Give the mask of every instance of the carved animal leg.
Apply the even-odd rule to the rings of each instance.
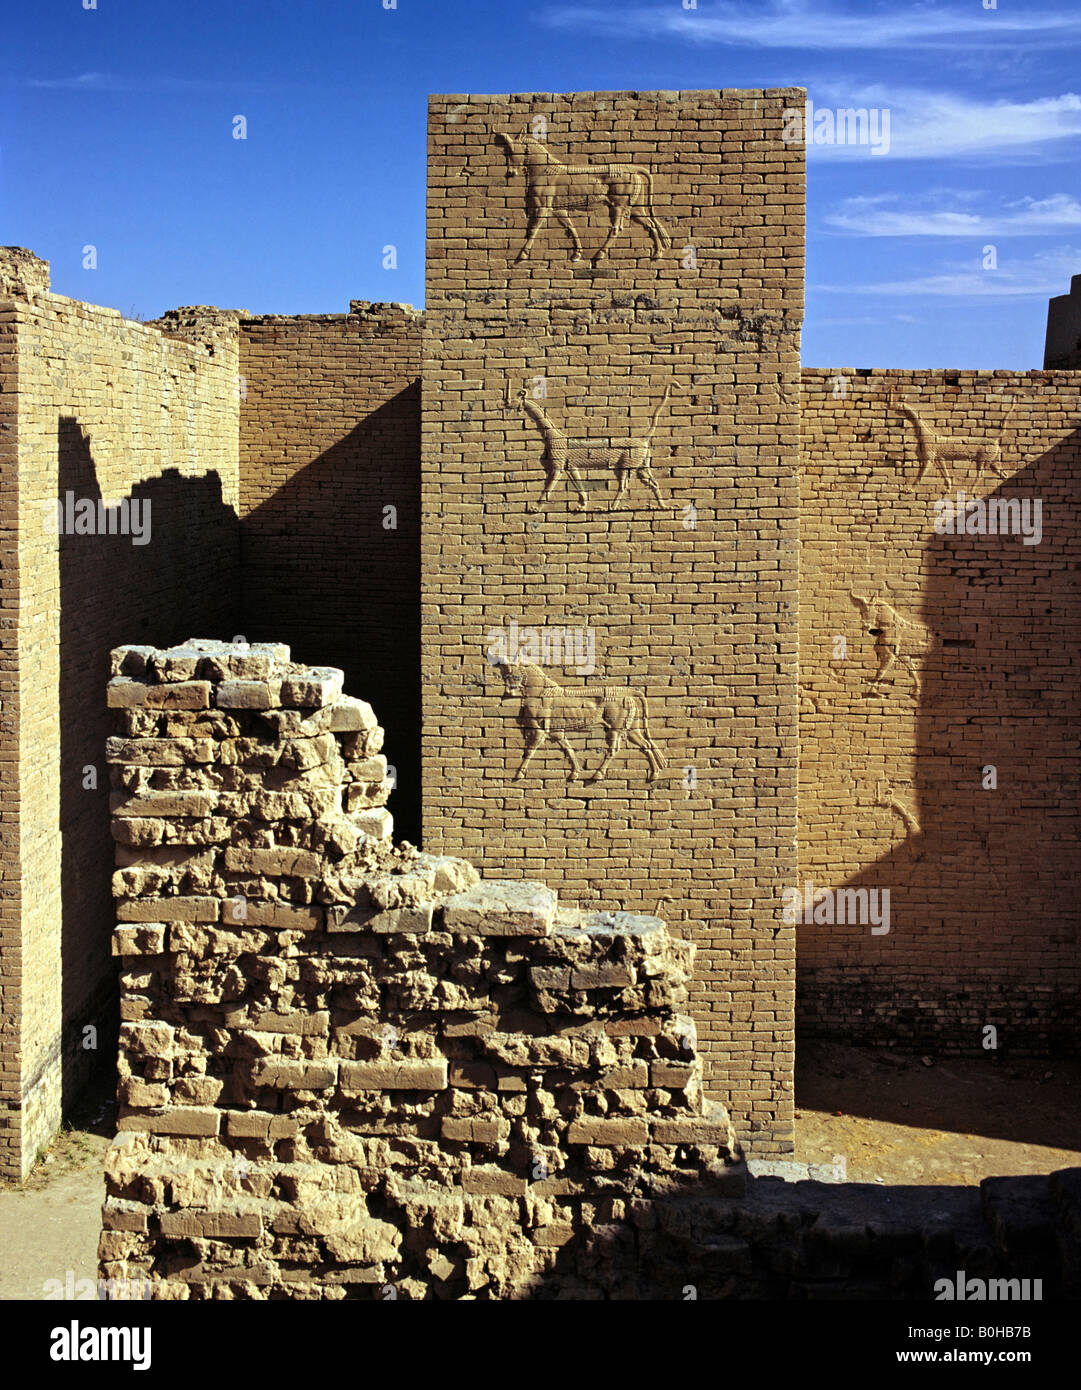
[[[524,731],[525,749],[522,760],[513,780],[521,780],[525,773],[526,769],[536,750],[544,740],[546,732],[537,726]]]
[[[658,506],[663,507],[664,503],[663,496],[647,462],[645,466],[637,470],[636,477],[649,487],[655,499]]]
[[[930,468],[937,468],[942,474],[947,491],[952,491],[953,485],[942,458],[937,451],[929,457],[921,468],[917,476],[915,485],[919,487]]]
[[[609,510],[615,510],[620,508],[627,493],[631,472],[631,466],[625,454],[616,459],[615,468],[618,487],[617,493],[610,506]]]
[[[529,211],[526,240],[514,263],[519,264],[527,258],[540,228],[550,211],[552,199],[549,197],[537,202]]]
[[[619,749],[623,732],[610,725],[606,725],[605,730],[607,747],[605,756],[596,771],[587,780],[587,784],[595,784],[601,780],[607,767],[613,756]]]
[[[873,692],[883,681],[888,673],[892,668],[897,658],[898,654],[896,647],[891,647],[883,660],[881,656],[878,670],[870,685]]]
[[[577,469],[572,465],[568,463],[566,470],[569,476],[577,494],[580,502],[579,511],[588,507],[588,497],[581,485],[580,476]]]
[[[918,698],[921,692],[921,683],[918,670],[909,657],[899,651],[895,653],[908,672],[913,682],[916,697]]]
[[[648,231],[653,241],[653,249],[652,258],[656,259],[661,255],[667,244],[670,244],[670,239],[666,242],[660,226],[654,219],[645,214],[635,211],[632,207],[629,211],[630,218]]]
[[[604,243],[593,258],[593,265],[598,265],[606,258],[611,244],[623,229],[627,210],[625,203],[610,201],[610,230]]]
[[[977,455],[977,470],[976,481],[978,482],[985,468],[989,468],[1000,480],[1008,480],[1009,476],[1008,472],[999,467],[1000,452],[995,448],[980,449]]]
[[[569,234],[572,240],[574,248],[572,258],[572,263],[579,263],[582,258],[582,246],[574,223],[565,209],[555,208],[554,211],[557,218]]]
[[[560,457],[553,457],[550,452],[546,452],[545,461],[547,473],[546,481],[540,497],[536,502],[527,504],[527,511],[533,512],[546,503],[556,484],[562,477],[566,467],[566,461]]]
[[[656,756],[650,740],[638,730],[628,728],[626,735],[628,742],[645,753],[649,766],[648,781],[653,782],[661,769],[661,765]]]
[[[570,771],[567,778],[568,782],[575,780],[581,775],[581,769],[573,749],[564,737],[560,734],[552,732],[551,736],[563,752],[570,765]]]

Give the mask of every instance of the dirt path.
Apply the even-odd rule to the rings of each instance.
[[[73,1118],[72,1127],[61,1132],[45,1157],[23,1184],[0,1183],[0,1300],[26,1299],[40,1300],[59,1291],[63,1297],[96,1298],[97,1247],[104,1190],[102,1164],[112,1131],[115,1108],[99,1093]]]
[[[810,1041],[797,1049],[796,1100],[796,1158],[803,1163],[830,1164],[836,1155],[844,1156],[848,1180],[906,1184],[972,1185],[989,1175],[1039,1174],[1081,1164],[1081,1062],[1074,1060],[975,1058],[938,1058]]]

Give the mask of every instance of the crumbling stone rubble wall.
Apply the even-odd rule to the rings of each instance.
[[[100,1267],[103,1279],[150,1281],[156,1297],[373,1297],[476,1296],[597,1296],[632,1278],[661,1227],[643,1215],[652,1201],[685,1191],[706,1199],[742,1191],[745,1172],[725,1109],[704,1099],[693,1024],[684,1012],[693,949],[652,916],[562,909],[553,891],[536,882],[483,880],[468,862],[392,844],[382,729],[366,702],[343,695],[341,671],[296,665],[282,644],[229,645],[193,640],[169,651],[136,646],[115,649],[108,698],[118,729],[108,744],[117,868],[114,877],[121,987],[118,1135],[109,1153]]]

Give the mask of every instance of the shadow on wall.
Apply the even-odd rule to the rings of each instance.
[[[845,1010],[852,1020],[849,1041],[889,1043],[957,1053],[1073,1054],[1076,1049],[1081,970],[1079,818],[1081,758],[1076,679],[1081,668],[1081,601],[1078,554],[1081,431],[1075,431],[987,496],[1029,503],[1030,534],[1035,534],[1033,502],[1041,501],[1042,538],[1027,545],[1020,534],[933,534],[924,554],[923,603],[915,616],[927,631],[921,660],[914,782],[892,791],[901,843],[843,886],[891,891],[891,927],[876,937],[863,925],[831,929],[836,966],[798,970],[802,1036],[827,1036],[814,1017],[825,999],[827,1017]],[[879,705],[913,698],[911,677],[898,661]],[[813,925],[796,933],[809,955]]]
[[[99,1059],[116,1057],[116,979],[109,946],[115,918],[110,883],[115,851],[110,832],[108,769],[104,759],[105,742],[113,730],[101,693],[109,678],[109,650],[124,643],[145,642],[162,647],[196,636],[233,637],[239,630],[238,520],[234,511],[223,502],[221,481],[216,473],[191,478],[171,469],[135,486],[125,499],[132,532],[146,527],[149,507],[149,541],[133,545],[133,534],[72,534],[63,529],[59,539],[61,935],[63,1102],[67,1109]],[[71,502],[102,499],[89,439],[75,418],[60,417],[58,429],[58,498]],[[96,1028],[96,1049],[84,1046],[84,1026]]]
[[[241,522],[243,602],[242,630],[250,641],[287,641],[297,661],[339,667],[345,672],[345,690],[370,702],[387,735],[385,749],[398,785],[389,802],[397,839],[420,840],[420,468],[406,474],[401,465],[402,457],[419,458],[419,381],[368,415],[345,436],[293,476]]]

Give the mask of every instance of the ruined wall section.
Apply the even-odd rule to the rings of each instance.
[[[19,709],[18,670],[18,612],[19,594],[17,505],[18,489],[18,399],[17,306],[10,302],[15,286],[0,254],[0,1175],[20,1174],[21,1054],[21,995],[19,849],[19,781],[18,748]]]
[[[108,1156],[100,1275],[119,1289],[145,1286],[158,1298],[642,1296],[641,1273],[659,1227],[648,1203],[686,1193],[706,1202],[744,1190],[743,1171],[726,1111],[703,1097],[693,1024],[683,1013],[693,949],[652,916],[567,910],[542,883],[484,879],[465,861],[392,845],[382,732],[368,703],[342,695],[342,672],[291,663],[287,647],[190,642],[178,649],[118,648],[107,696],[119,729],[108,745],[117,858],[115,947],[121,975],[119,1131]]]
[[[1081,670],[1077,479],[1081,473],[1081,372],[924,372],[835,370],[803,371],[800,614],[800,921],[797,928],[799,1027],[807,1034],[970,1052],[987,1047],[1042,1052],[1072,1048],[1079,999],[1078,830],[1081,733],[1076,694]],[[838,889],[878,895],[878,920],[839,920]],[[807,883],[829,892],[806,921]],[[889,920],[881,915],[883,891],[889,892]]]
[[[419,470],[421,317],[407,305],[353,302],[349,315],[247,317],[240,327],[240,502],[244,605],[241,632],[251,640],[272,638],[303,646],[311,660],[343,668],[350,688],[365,689],[383,712],[396,760],[395,813],[405,832],[419,838],[420,763],[419,572]]]
[[[1081,369],[1081,275],[1072,277],[1070,290],[1067,294],[1051,298],[1049,304],[1044,357],[1044,369],[1075,370]]]
[[[237,575],[237,315],[201,308],[176,311],[154,326],[127,321],[119,313],[48,293],[48,266],[23,252],[23,262],[7,257],[6,284],[21,276],[22,291],[14,300],[18,339],[18,569],[19,763],[20,947],[22,1048],[19,1104],[23,1118],[16,1171],[24,1172],[59,1125],[62,1101],[76,1092],[87,1067],[111,1050],[114,987],[107,944],[112,915],[108,881],[109,821],[102,749],[109,730],[97,697],[113,646],[125,636],[153,629],[177,640],[193,625],[232,636]]]
[[[615,902],[632,912],[662,910],[700,948],[692,998],[711,1093],[726,1100],[755,1153],[792,1147],[793,934],[779,919],[781,888],[795,875],[798,346],[803,280],[803,148],[784,144],[784,109],[804,105],[802,92],[722,91],[431,98],[422,485],[424,847],[471,856],[480,865],[547,881],[579,908]],[[545,700],[557,702],[554,728],[523,767],[529,709],[547,719]]]

